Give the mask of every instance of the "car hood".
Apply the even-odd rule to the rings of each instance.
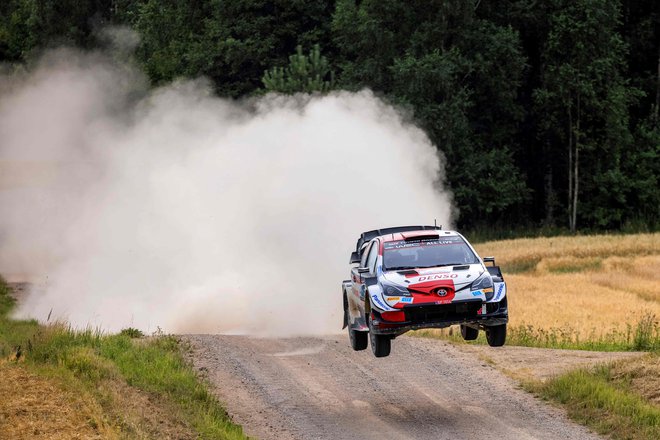
[[[397,271],[389,271],[383,274],[383,279],[390,283],[405,287],[413,291],[417,290],[426,291],[428,287],[432,287],[435,285],[451,285],[455,291],[461,290],[474,281],[485,272],[485,268],[480,264],[473,264],[469,265],[445,266],[440,267]]]

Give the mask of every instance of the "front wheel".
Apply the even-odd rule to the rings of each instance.
[[[375,334],[372,329],[371,318],[369,314],[369,329],[370,327],[369,336],[370,340],[373,354],[377,357],[385,357],[390,355],[391,349],[391,337],[388,335],[383,335]]]
[[[348,327],[348,331],[350,343],[353,350],[357,351],[366,350],[368,343],[368,337],[367,332],[361,331],[354,331],[349,323]]]
[[[493,326],[486,327],[486,338],[489,346],[494,347],[499,347],[504,345],[506,338],[506,323],[501,325]]]

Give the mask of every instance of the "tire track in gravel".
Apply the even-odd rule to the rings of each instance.
[[[561,410],[548,406],[518,388],[514,382],[472,354],[461,351],[442,341],[420,338],[402,337],[393,342],[392,354],[386,358],[375,359],[370,351],[355,352],[349,347],[347,336],[337,336],[277,339],[252,338],[244,336],[190,335],[182,337],[192,344],[192,359],[195,367],[208,375],[216,393],[234,420],[244,426],[245,432],[260,439],[448,439],[596,439],[600,437],[569,421]]]

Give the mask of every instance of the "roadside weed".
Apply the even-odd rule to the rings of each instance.
[[[104,418],[94,417],[96,429],[130,438],[159,437],[158,430],[164,418],[170,424],[168,434],[188,438],[194,432],[194,438],[209,439],[245,439],[242,428],[232,423],[226,412],[209,390],[211,386],[203,379],[199,378],[183,355],[183,349],[176,337],[160,333],[146,338],[138,329],[126,329],[117,335],[108,334],[98,329],[75,329],[62,321],[40,326],[36,321],[21,321],[8,318],[14,303],[4,282],[0,278],[0,360],[21,361],[20,368],[27,368],[30,374],[50,379],[103,409]],[[145,410],[158,412],[156,420],[149,420],[150,416]],[[145,408],[136,402],[142,401],[151,408]]]

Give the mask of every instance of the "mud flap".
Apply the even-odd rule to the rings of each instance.
[[[344,324],[342,328],[340,329],[344,330],[347,326],[348,328],[348,299],[346,296],[346,287],[341,288],[341,294],[342,302],[344,306]],[[344,283],[346,282],[345,280]]]
[[[343,291],[342,297],[343,301],[343,312],[344,310],[343,317],[343,325],[342,330],[346,328],[348,325],[348,306],[347,301],[346,292],[344,289]]]

